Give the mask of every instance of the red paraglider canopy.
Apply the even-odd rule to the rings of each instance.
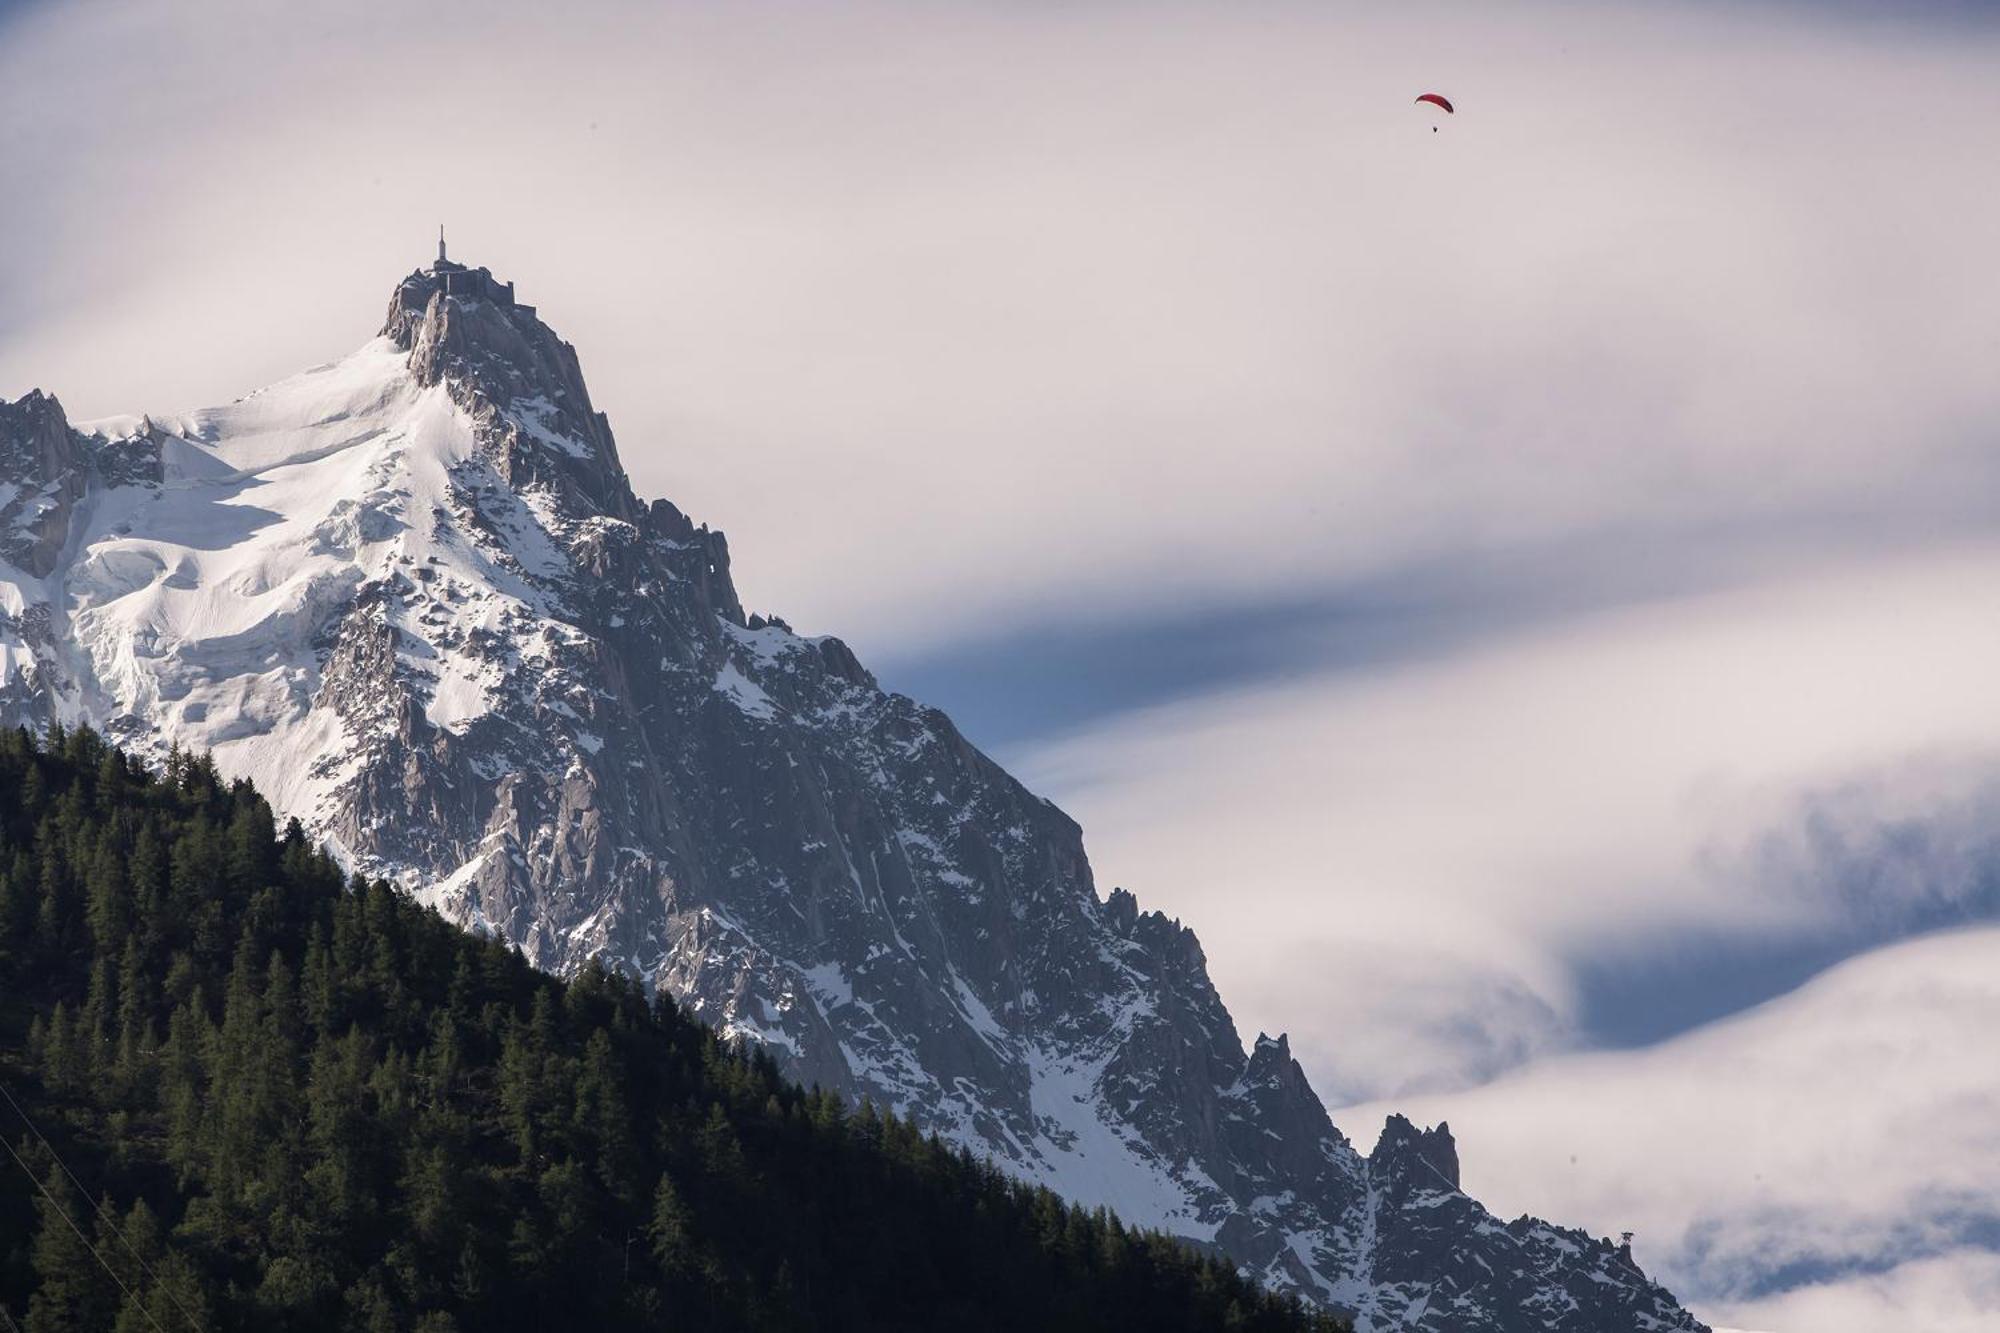
[[[1440,94],[1427,92],[1418,96],[1415,100],[1418,103],[1431,103],[1443,109],[1447,113],[1456,114],[1450,101]]]

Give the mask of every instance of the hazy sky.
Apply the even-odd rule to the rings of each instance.
[[[1990,227],[2000,210],[2000,24],[1987,4],[1786,4],[345,6],[0,4],[0,396],[48,388],[78,417],[196,409],[349,350],[375,331],[395,278],[428,260],[440,220],[459,259],[491,265],[577,346],[637,486],[729,531],[747,604],[850,639],[890,684],[933,700],[1083,822],[1099,876],[1192,923],[1244,1032],[1283,1029],[1364,1148],[1384,1098],[1452,1119],[1472,1183],[1506,1207],[1622,1230],[1704,1311],[1782,1333],[1967,1326],[2000,1285],[2000,1144],[1967,1130],[1972,1195],[1938,1190],[1934,1162],[1881,1151],[1940,1109],[2000,1119],[2000,1062],[1977,1048],[2000,1016],[1992,987],[1894,1007],[1883,1043],[1962,1039],[1959,1058],[1912,1059],[1906,1092],[1822,1131],[1824,1102],[1875,1074],[1870,1054],[1815,1042],[1846,995],[1894,992],[1934,947],[2000,966],[1993,933],[1925,934],[2000,912],[2000,277]],[[1792,1195],[1755,1166],[1866,1176],[1851,1193]],[[1808,1207],[1824,1223],[1774,1247],[1771,1225]],[[1433,87],[1460,107],[1442,124],[1411,100]],[[1566,1150],[1592,1124],[1624,1150]]]

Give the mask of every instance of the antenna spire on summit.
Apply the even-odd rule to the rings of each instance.
[[[447,262],[444,224],[440,224],[439,232],[438,253],[437,258],[439,263]]]

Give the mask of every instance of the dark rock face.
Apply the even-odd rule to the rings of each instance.
[[[1383,1169],[1382,1179],[1392,1191],[1406,1194],[1418,1184],[1441,1187],[1449,1191],[1459,1190],[1459,1174],[1456,1147],[1447,1124],[1441,1123],[1433,1129],[1419,1130],[1403,1116],[1393,1114],[1388,1120],[1372,1157]]]
[[[44,581],[57,574],[71,549],[79,511],[93,487],[160,481],[157,443],[143,434],[112,439],[84,436],[71,427],[58,400],[37,390],[11,403],[0,399],[0,558],[9,569],[0,570],[20,594],[0,607],[0,715],[36,723],[64,714],[59,701],[75,692],[78,683],[64,661],[61,614]]]
[[[1501,1225],[1458,1188],[1456,1147],[1446,1125],[1422,1132],[1401,1116],[1391,1116],[1368,1163],[1378,1216],[1375,1277],[1380,1289],[1419,1292],[1400,1317],[1421,1328],[1498,1327],[1652,1330],[1700,1327],[1636,1266],[1627,1247],[1527,1217]],[[1508,1264],[1494,1265],[1494,1255],[1507,1256]],[[1514,1322],[1486,1323],[1498,1317]]]
[[[380,347],[326,372],[345,396],[336,412],[310,375],[186,433],[93,446],[115,469],[78,468],[76,439],[49,399],[0,409],[0,446],[49,475],[78,475],[107,496],[104,519],[36,525],[24,548],[61,585],[43,607],[74,641],[42,651],[61,686],[1,697],[14,720],[78,714],[117,724],[143,745],[211,744],[226,769],[251,775],[359,867],[398,879],[455,920],[513,939],[540,966],[567,971],[596,956],[646,978],[728,1033],[762,1043],[798,1078],[882,1102],[1075,1197],[1222,1249],[1273,1283],[1357,1314],[1359,1328],[1465,1333],[1702,1328],[1610,1243],[1527,1219],[1503,1225],[1460,1191],[1452,1136],[1395,1118],[1366,1158],[1335,1129],[1281,1036],[1244,1049],[1192,932],[1118,891],[1099,897],[1076,824],[984,756],[938,711],[880,689],[845,644],[743,613],[724,540],[665,502],[633,497],[604,416],[593,409],[573,351],[486,273],[445,264],[404,279],[392,297]],[[146,533],[163,450],[263,503],[302,468],[328,469],[312,513],[259,520],[254,586],[275,608],[247,628],[207,629],[169,578],[125,574],[135,544],[198,584],[210,576]],[[140,614],[172,629],[136,660],[109,646]],[[292,394],[320,416],[268,446]]]
[[[84,493],[89,475],[89,459],[81,440],[73,434],[57,399],[33,391],[12,404],[0,403],[0,491],[6,498],[0,505],[0,556],[28,575],[41,579],[52,573],[68,537],[71,512]]]

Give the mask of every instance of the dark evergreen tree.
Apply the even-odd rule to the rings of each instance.
[[[51,1165],[46,1172],[35,1200],[37,1219],[32,1255],[33,1274],[36,1280],[23,1325],[27,1333],[77,1333],[105,1325],[118,1306],[107,1289],[113,1278],[99,1266],[83,1230],[89,1221],[87,1209],[60,1167]]]

